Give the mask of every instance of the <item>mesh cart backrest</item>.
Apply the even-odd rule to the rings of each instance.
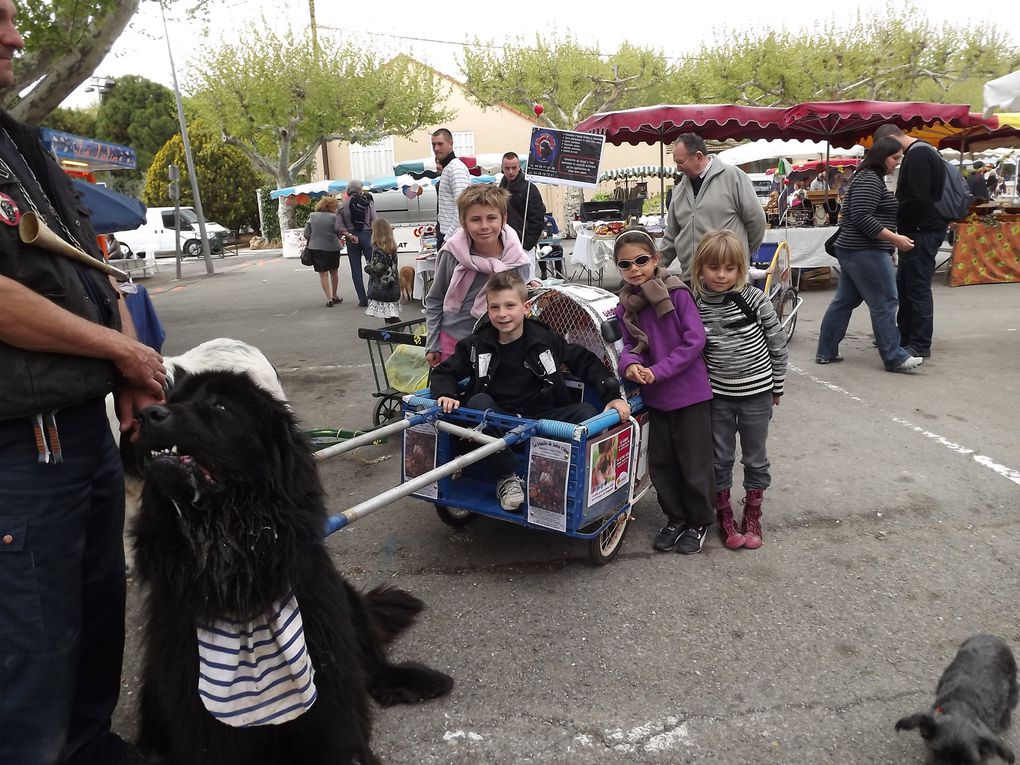
[[[602,338],[600,329],[602,321],[614,317],[618,299],[616,295],[600,288],[568,284],[541,290],[533,300],[533,315],[548,325],[568,341],[582,346],[594,353],[610,371],[616,374],[619,355],[615,346]]]

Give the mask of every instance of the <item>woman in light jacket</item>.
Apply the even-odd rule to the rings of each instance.
[[[334,230],[334,217],[339,204],[335,198],[326,196],[318,201],[304,228],[304,236],[312,258],[314,271],[319,274],[321,287],[327,299],[326,307],[331,307],[342,302],[342,298],[337,296],[338,282],[338,272],[341,244]]]
[[[842,209],[842,220],[835,246],[835,255],[840,265],[840,275],[836,293],[822,320],[815,363],[826,364],[843,361],[843,357],[838,354],[839,344],[844,338],[853,310],[863,302],[868,305],[877,348],[888,372],[908,372],[919,366],[923,360],[902,347],[896,320],[898,301],[895,261],[896,250],[909,251],[915,246],[912,240],[896,232],[898,200],[885,184],[885,177],[894,171],[902,158],[903,150],[896,138],[889,136],[877,140],[863,159],[846,194]]]

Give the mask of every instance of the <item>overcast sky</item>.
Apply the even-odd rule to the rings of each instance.
[[[463,46],[436,41],[463,43],[474,37],[500,42],[520,36],[532,39],[537,32],[571,32],[582,44],[594,44],[608,54],[624,41],[660,49],[667,56],[683,57],[727,30],[782,28],[809,35],[827,21],[850,22],[857,16],[883,15],[897,3],[886,0],[852,0],[848,3],[760,0],[728,0],[722,3],[688,4],[680,11],[681,3],[647,0],[631,5],[593,0],[584,3],[519,0],[498,5],[479,0],[383,0],[374,4],[317,0],[316,13],[319,27],[335,27],[343,31],[323,30],[321,36],[334,35],[339,40],[352,39],[382,52],[406,52],[453,77],[459,77],[457,57]],[[202,26],[179,17],[168,19],[178,74],[183,86],[190,59],[204,47],[232,37],[242,24],[261,25],[263,16],[273,25],[307,29],[309,14],[308,0],[216,0],[207,38],[200,34]],[[172,86],[170,67],[157,3],[145,2],[134,21],[96,71],[99,76],[135,74]],[[946,22],[963,27],[995,26],[1007,33],[1014,43],[1020,44],[1020,3],[1010,0],[987,3],[965,3],[958,0],[925,0],[918,11],[937,23]],[[95,103],[96,93],[84,93],[84,85],[64,104],[72,107]],[[615,9],[611,18],[601,15]],[[634,9],[623,15],[620,8]]]

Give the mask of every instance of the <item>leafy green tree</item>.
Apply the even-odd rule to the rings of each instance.
[[[596,47],[583,45],[571,36],[536,36],[533,43],[520,38],[501,48],[477,39],[474,46],[467,47],[460,61],[470,97],[484,107],[503,102],[530,114],[535,103],[540,102],[545,110],[539,119],[554,128],[569,129],[592,113],[652,103],[649,99],[658,87],[658,82],[672,76],[672,67],[660,52],[624,43],[608,58],[602,56]]]
[[[75,89],[90,76],[112,47],[138,9],[141,0],[38,0],[19,3],[17,25],[25,40],[26,50],[15,65],[19,85],[3,95],[9,110],[15,118],[31,123],[39,123]],[[17,91],[38,80],[37,86],[26,96],[16,103]]]
[[[351,46],[337,46],[321,39],[317,49],[292,33],[278,33],[270,25],[245,34],[233,44],[211,48],[192,70],[189,85],[194,96],[190,104],[200,116],[220,131],[224,142],[241,149],[258,171],[272,177],[280,187],[292,185],[302,169],[308,166],[322,142],[330,139],[369,144],[387,135],[407,136],[422,126],[439,122],[448,116],[441,107],[441,84],[431,71],[418,67],[401,57],[384,64],[373,53]],[[288,228],[293,216],[287,205],[278,206],[281,225]]]
[[[115,87],[102,99],[96,119],[96,137],[132,147],[137,153],[139,170],[144,174],[148,169],[156,152],[179,131],[174,93],[169,88],[141,77],[129,75],[117,79]]]
[[[76,109],[56,108],[40,124],[45,127],[60,131],[88,137],[96,137],[97,112],[95,108],[85,109]]]
[[[848,24],[830,22],[813,35],[772,31],[721,31],[683,66],[665,86],[665,98],[676,103],[735,103],[784,106],[806,101],[851,100],[856,99],[980,104],[982,82],[1016,69],[1020,62],[1020,49],[1010,44],[1006,35],[990,24],[961,28],[933,23],[918,10],[908,6],[900,12],[864,19],[860,17]]]
[[[244,225],[258,227],[258,212],[256,189],[264,183],[245,155],[237,148],[224,144],[219,135],[206,124],[197,121],[189,125],[189,137],[200,186],[203,210],[207,218],[231,229],[237,229]],[[172,206],[167,171],[168,164],[176,164],[180,171],[180,205],[193,207],[194,203],[181,135],[177,133],[156,154],[147,174],[143,200],[149,206]]]

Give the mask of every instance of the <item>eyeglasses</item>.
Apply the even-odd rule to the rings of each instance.
[[[686,164],[692,160],[699,152],[695,152],[694,154],[689,155],[686,159],[681,162],[677,162],[676,166],[678,170],[682,170]]]
[[[632,261],[625,260],[617,261],[616,266],[621,270],[628,270],[633,265],[639,267],[643,266],[649,262],[652,256],[648,255],[643,255],[636,258]]]

